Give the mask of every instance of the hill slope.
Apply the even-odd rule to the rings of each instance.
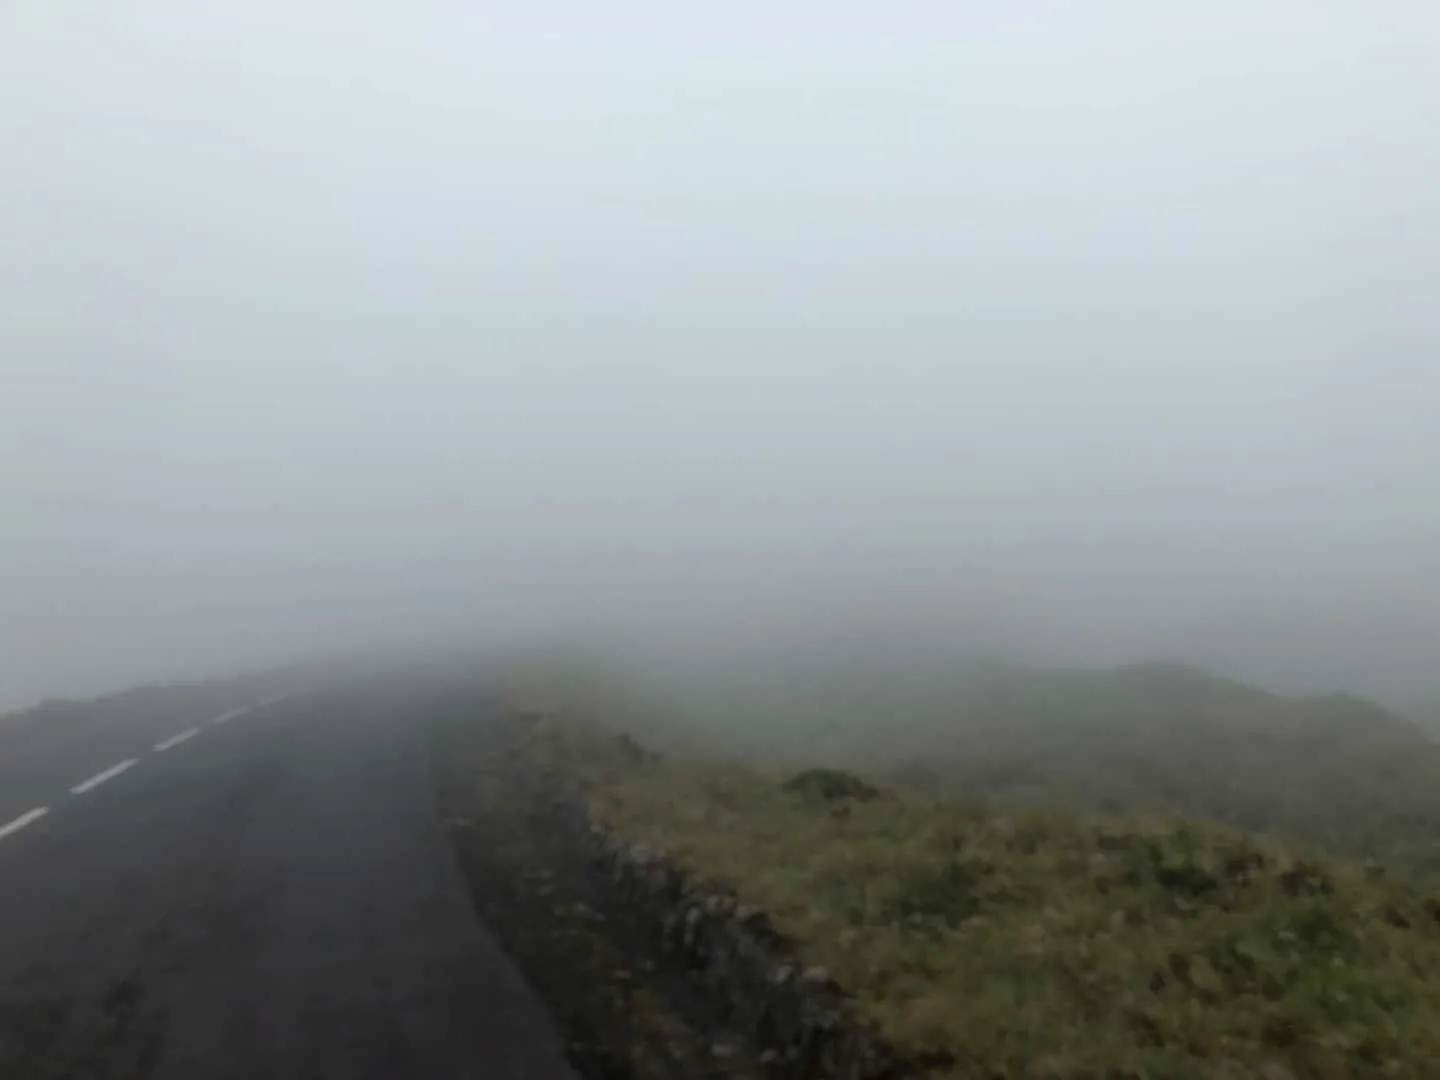
[[[765,908],[805,962],[823,965],[853,997],[855,1011],[929,1075],[968,1080],[1077,1080],[1102,1077],[1213,1080],[1433,1076],[1440,1046],[1440,902],[1355,865],[1262,841],[1233,829],[1174,819],[1102,820],[1044,811],[991,812],[911,795],[870,794],[856,784],[792,783],[741,766],[652,765],[593,794],[594,814],[610,828],[668,854],[697,875],[733,887],[741,901]]]
[[[1313,840],[1341,851],[1440,867],[1440,747],[1416,726],[1372,703],[1342,695],[1306,698],[1282,696],[1181,665],[1141,664],[1110,670],[1047,669],[996,663],[939,666],[854,663],[832,669],[788,672],[783,677],[718,680],[704,686],[628,679],[592,670],[532,681],[551,706],[637,732],[644,741],[678,753],[716,755],[768,764],[824,765],[861,770],[890,783],[944,795],[987,799],[1003,805],[1037,804],[1099,810],[1166,810]]]

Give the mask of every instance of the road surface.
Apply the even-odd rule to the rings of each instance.
[[[401,691],[369,689],[303,695],[238,712],[229,709],[198,715],[99,716],[61,731],[0,729],[0,1076],[8,1080],[335,1078],[537,1080],[571,1077],[546,1012],[475,915],[435,817],[424,735],[414,702]]]

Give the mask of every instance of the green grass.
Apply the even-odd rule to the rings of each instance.
[[[994,663],[907,665],[859,661],[840,669],[799,669],[763,675],[738,671],[706,682],[640,676],[598,666],[538,667],[529,674],[529,690],[558,712],[632,732],[646,745],[688,756],[716,756],[796,769],[818,766],[863,770],[888,782],[938,795],[1087,811],[1160,811],[1218,820],[1249,830],[1301,837],[1340,852],[1440,868],[1440,746],[1413,724],[1366,701],[1345,696],[1293,697],[1275,694],[1184,666],[1151,664],[1108,670],[1072,670]]]
[[[857,1013],[939,1076],[980,1080],[1143,1080],[1260,1080],[1434,1077],[1440,1060],[1440,905],[1420,891],[1362,867],[1216,825],[1165,817],[1110,819],[1042,810],[990,810],[909,794],[835,800],[811,782],[786,788],[783,776],[736,765],[670,764],[642,767],[592,793],[594,813],[623,834],[666,851],[702,878],[728,883],[744,901],[764,907],[807,962],[825,966],[854,997]]]

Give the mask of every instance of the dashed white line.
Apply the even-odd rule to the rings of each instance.
[[[77,795],[84,794],[126,771],[137,764],[137,759],[128,759],[102,772],[80,784],[70,789],[71,793]]]
[[[191,728],[154,745],[154,750],[158,752],[166,751],[187,741],[200,733],[200,728]]]
[[[48,814],[49,810],[45,807],[40,807],[29,811],[7,824],[0,827],[0,840],[19,831]]]
[[[124,761],[71,788],[70,792],[75,795],[84,794],[130,769],[138,763],[138,759],[131,758]],[[259,703],[236,708],[213,719],[211,724],[222,724],[258,709],[277,704],[293,695],[287,694],[270,698]],[[38,808],[28,812],[9,824],[0,827],[0,839],[22,829],[49,812],[47,808]],[[154,751],[161,752],[174,748],[201,733],[201,728],[193,727],[154,745]]]

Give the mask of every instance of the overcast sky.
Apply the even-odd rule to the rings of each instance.
[[[1363,2],[812,3],[236,3],[9,0],[0,24],[0,703],[430,631],[725,625],[747,633],[795,618],[824,633],[849,620],[957,633],[1098,660],[1169,651],[1283,684],[1339,683],[1394,696],[1440,689],[1440,252],[1440,7],[1427,0]]]

